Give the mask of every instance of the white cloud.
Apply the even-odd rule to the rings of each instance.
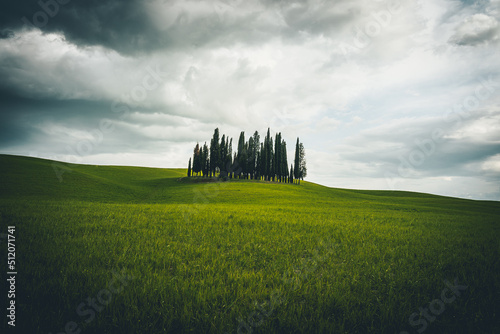
[[[463,21],[460,25],[456,27],[454,35],[450,37],[450,42],[460,45],[470,45],[472,46],[489,43],[497,43],[500,37],[500,25],[496,18],[494,17],[483,14],[474,14]]]
[[[498,173],[500,174],[500,154],[498,154],[489,158],[482,164],[482,168],[484,171]]]

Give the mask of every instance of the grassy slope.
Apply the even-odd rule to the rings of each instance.
[[[491,332],[498,329],[500,203],[457,199],[416,193],[333,189],[305,182],[301,186],[253,182],[198,183],[183,179],[186,170],[63,164],[71,169],[58,180],[51,161],[31,158],[0,155],[0,233],[4,233],[7,225],[16,224],[19,271],[19,325],[36,332],[61,331],[67,322],[73,320],[86,332],[237,332],[240,317],[247,325],[256,303],[277,299],[271,313],[252,329],[258,332],[318,332],[333,331],[350,333],[415,331],[422,326],[410,326],[408,317],[440,296],[445,280],[457,279],[470,287],[427,327],[426,332]],[[112,268],[124,268],[136,278],[88,323],[74,311],[80,303],[105,288]],[[43,307],[48,299],[53,308]],[[0,261],[5,264],[4,251]]]

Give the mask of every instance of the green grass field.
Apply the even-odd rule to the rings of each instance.
[[[214,182],[184,178],[186,170],[63,164],[69,168],[58,178],[50,160],[0,155],[0,233],[7,234],[7,226],[16,226],[16,331],[22,333],[399,333],[500,333],[499,315],[500,295],[500,202],[459,199],[407,192],[342,190],[305,182],[299,185],[246,181]],[[0,240],[0,270],[2,277],[2,333],[15,332],[7,323],[7,238]],[[452,290],[455,279],[461,287]]]

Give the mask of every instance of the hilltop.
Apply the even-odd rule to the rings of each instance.
[[[210,203],[222,203],[275,204],[293,202],[298,204],[317,203],[328,205],[352,205],[367,206],[376,205],[391,209],[398,209],[402,206],[440,209],[445,210],[485,210],[495,212],[500,208],[500,202],[468,200],[406,191],[383,191],[355,190],[332,188],[304,181],[300,185],[265,181],[244,180],[232,179],[228,181],[199,177],[186,178],[186,169],[181,169],[87,165],[66,163],[45,159],[7,155],[0,155],[0,199],[23,198],[46,200],[76,200],[105,203],[163,203],[192,204],[196,202],[197,193],[201,191],[205,198],[210,198]]]

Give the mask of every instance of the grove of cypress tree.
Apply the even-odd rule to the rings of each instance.
[[[219,172],[221,177],[253,179],[281,182],[300,183],[307,175],[304,147],[298,137],[295,149],[295,159],[288,170],[287,147],[281,133],[276,133],[273,139],[269,127],[262,143],[260,140],[260,136],[257,130],[246,142],[244,132],[241,131],[238,142],[237,150],[232,151],[232,138],[223,134],[220,139],[219,129],[216,128],[208,146],[206,141],[202,148],[197,142],[193,155],[188,164],[188,176],[199,175],[200,171],[206,176],[216,176]]]

